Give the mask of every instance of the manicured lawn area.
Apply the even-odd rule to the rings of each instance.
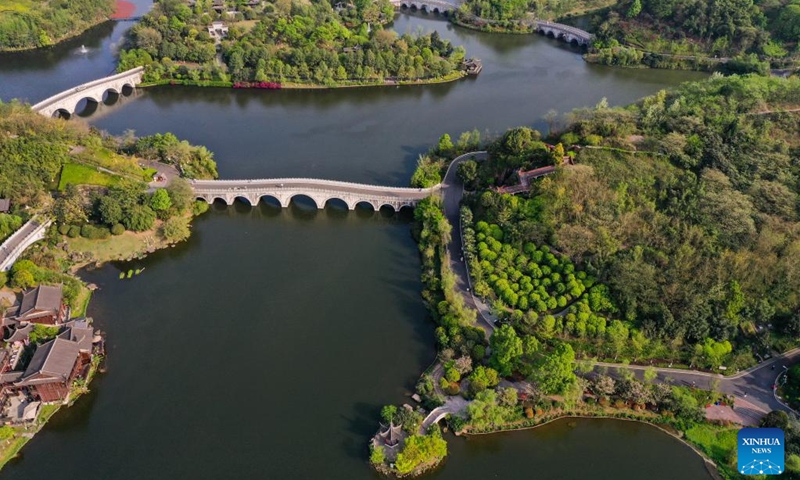
[[[71,163],[63,165],[58,188],[62,192],[68,184],[79,185],[91,185],[108,186],[116,184],[119,180],[119,178],[109,174],[99,171],[93,167]]]
[[[737,436],[738,428],[726,427],[706,424],[702,424],[691,428],[686,431],[686,438],[692,443],[697,446],[710,457],[729,478],[738,478],[736,471],[736,466],[737,458],[736,454],[737,446]]]
[[[91,254],[91,260],[94,262],[104,263],[109,261],[133,257],[145,252],[150,248],[154,248],[161,244],[162,240],[152,232],[148,232],[136,233],[128,231],[118,236],[112,236],[106,239],[98,240],[92,240],[80,237],[67,239],[70,251],[83,252],[87,252]]]

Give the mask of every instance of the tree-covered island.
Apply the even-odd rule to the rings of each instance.
[[[266,88],[283,88],[295,86],[322,86],[326,87],[415,83],[433,83],[454,80],[465,75],[465,51],[440,38],[436,32],[426,35],[399,35],[383,26],[393,20],[394,9],[388,0],[360,0],[352,4],[280,0],[272,2],[255,2],[250,6],[227,5],[222,12],[208,0],[199,0],[190,6],[179,0],[165,0],[159,2],[128,34],[126,48],[120,53],[119,70],[123,71],[138,66],[146,66],[145,83],[161,83]]]
[[[756,411],[761,425],[784,428],[787,432],[787,470],[793,475],[800,473],[800,423],[782,413],[770,389],[775,363],[758,364],[800,344],[800,278],[795,271],[800,192],[795,164],[800,158],[800,81],[751,76],[714,77],[707,81],[682,85],[672,92],[663,91],[625,108],[609,108],[605,102],[564,116],[549,115],[550,130],[544,134],[526,127],[514,128],[494,139],[481,139],[477,132],[465,132],[455,143],[447,134],[420,162],[411,184],[424,187],[442,182],[453,158],[466,191],[454,223],[450,200],[430,198],[416,207],[414,234],[419,243],[422,265],[423,297],[437,326],[438,362],[424,373],[417,386],[420,407],[384,407],[380,429],[370,445],[372,462],[380,470],[401,476],[429,469],[446,454],[436,448],[439,432],[431,423],[442,412],[455,433],[474,434],[534,427],[565,416],[596,416],[634,419],[651,423],[680,438],[711,459],[724,479],[738,479],[735,458],[737,424],[753,424],[747,411]],[[797,401],[797,368],[791,370],[786,395]],[[451,266],[464,261],[471,281],[461,281]],[[485,148],[476,161],[464,153]],[[406,454],[406,441],[413,438],[414,448]],[[487,307],[476,313],[473,302]]]
[[[79,34],[91,27],[108,20],[114,10],[115,0],[65,0],[57,1],[35,0],[0,0],[0,51],[25,50],[49,46]]]

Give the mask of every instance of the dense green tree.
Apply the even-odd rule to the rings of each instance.
[[[100,222],[109,225],[115,225],[121,223],[124,216],[122,208],[118,199],[113,196],[103,196],[99,197],[95,208]]]
[[[168,210],[172,206],[172,202],[170,197],[167,191],[163,189],[158,189],[151,195],[148,204],[153,211],[159,212]]]
[[[388,424],[394,421],[396,415],[398,410],[395,405],[385,405],[381,410],[381,418]]]
[[[173,217],[168,219],[163,223],[162,232],[164,238],[171,242],[178,242],[187,239],[190,235],[190,230],[188,222],[184,217]]]
[[[514,328],[509,325],[503,325],[492,333],[490,344],[491,348],[490,365],[502,376],[506,377],[512,374],[516,363],[523,353],[523,345]]]
[[[404,442],[402,451],[398,453],[395,465],[398,473],[402,475],[410,473],[420,466],[427,463],[431,463],[445,457],[447,453],[447,443],[442,439],[438,429],[432,429],[434,432],[424,436],[418,435],[412,435],[406,438]]]
[[[462,181],[465,185],[471,185],[477,179],[478,173],[478,164],[473,160],[467,160],[461,162],[458,166],[457,174]]]
[[[86,207],[84,198],[76,186],[69,184],[66,189],[63,195],[57,199],[54,212],[57,221],[62,224],[81,224],[87,221]]]
[[[123,220],[123,223],[128,230],[136,231],[139,232],[148,230],[153,227],[156,217],[155,213],[149,206],[137,205],[131,209],[128,217]]]
[[[574,373],[574,368],[575,356],[574,351],[568,343],[562,342],[557,342],[552,351],[543,355],[537,365],[535,370],[531,376],[531,380],[535,382],[543,392],[550,394],[560,394],[565,392],[575,381],[576,377]]]
[[[496,386],[499,382],[498,372],[494,369],[482,366],[477,366],[469,377],[470,387],[470,391],[474,394]]]
[[[190,185],[186,180],[178,178],[172,180],[166,189],[172,204],[179,212],[184,212],[188,210],[193,202],[194,198],[193,190]]]

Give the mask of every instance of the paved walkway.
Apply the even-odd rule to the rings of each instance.
[[[764,414],[774,410],[793,411],[778,399],[773,388],[779,375],[792,363],[800,358],[800,347],[789,351],[769,359],[753,367],[733,375],[726,377],[721,374],[671,368],[655,368],[658,374],[657,379],[661,381],[671,380],[675,385],[692,386],[708,390],[712,390],[716,382],[719,391],[736,397],[736,407],[743,400],[743,408]],[[611,373],[622,368],[631,369],[638,378],[643,378],[643,372],[650,367],[637,365],[623,365],[601,362],[595,362],[596,368],[607,368]]]
[[[451,269],[456,276],[456,287],[461,293],[467,306],[475,308],[478,312],[478,326],[485,331],[487,338],[491,336],[497,319],[491,312],[490,308],[472,294],[472,289],[466,262],[463,258],[463,241],[461,233],[460,206],[464,191],[463,184],[457,174],[458,165],[465,160],[484,160],[489,156],[484,150],[465,154],[458,157],[452,161],[441,184],[442,201],[446,217],[452,226],[451,239],[447,246]]]

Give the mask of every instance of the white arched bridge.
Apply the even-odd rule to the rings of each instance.
[[[329,200],[342,200],[350,210],[354,210],[359,203],[368,204],[376,211],[387,205],[397,211],[404,207],[414,207],[419,201],[432,195],[440,190],[440,185],[429,188],[410,188],[381,186],[329,180],[302,178],[277,178],[270,179],[236,180],[192,180],[191,184],[196,198],[211,203],[220,199],[230,206],[238,199],[255,206],[265,197],[270,197],[278,201],[282,207],[288,207],[292,199],[297,196],[304,196],[312,199],[318,208],[323,209]]]
[[[456,1],[455,3],[441,0],[390,0],[390,3],[397,8],[403,8],[414,9],[431,13],[447,13],[458,9],[462,1]]]
[[[75,113],[79,102],[85,99],[91,102],[100,103],[104,101],[104,97],[108,91],[119,95],[128,90],[132,91],[136,85],[142,82],[144,67],[138,67],[127,71],[83,84],[50,97],[32,106],[32,110],[49,117],[53,116],[58,112],[65,113],[69,116]]]
[[[544,35],[554,38],[563,40],[569,43],[574,43],[580,46],[590,46],[594,35],[581,29],[567,25],[547,21],[537,20],[533,23],[535,23],[536,30]]]

